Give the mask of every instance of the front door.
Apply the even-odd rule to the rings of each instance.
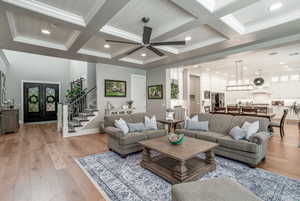
[[[30,83],[24,83],[24,122],[35,122],[44,121],[57,120],[57,104],[59,101],[59,85],[57,84]]]

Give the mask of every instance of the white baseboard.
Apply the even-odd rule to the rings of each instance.
[[[100,133],[100,132],[99,128],[93,128],[91,129],[85,129],[77,131],[73,133],[66,133],[68,134],[63,137],[70,137],[79,136],[92,134],[96,134]]]

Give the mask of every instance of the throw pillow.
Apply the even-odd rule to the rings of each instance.
[[[144,123],[140,122],[138,123],[128,123],[129,132],[141,132],[145,130],[145,128]]]
[[[229,133],[229,134],[232,138],[236,140],[240,140],[246,137],[247,131],[246,129],[242,128],[238,127],[240,126],[235,126],[237,127],[232,128]]]
[[[129,129],[126,122],[121,118],[119,120],[115,120],[115,124],[114,124],[116,128],[117,128],[121,129],[124,134],[126,135],[129,131]]]
[[[156,130],[158,129],[157,126],[156,116],[154,114],[151,119],[147,116],[145,116],[145,129],[150,130]]]
[[[208,121],[194,121],[188,120],[187,127],[188,125],[187,129],[190,130],[208,131]]]
[[[253,135],[258,132],[259,128],[259,121],[256,121],[252,123],[247,122],[246,121],[242,127],[244,130],[245,128],[247,133],[245,137],[248,141],[249,139],[252,135]]]
[[[190,121],[197,121],[198,122],[199,121],[198,116],[198,115],[193,116],[192,118],[188,117],[186,117],[184,128],[187,129],[188,127],[189,120]]]

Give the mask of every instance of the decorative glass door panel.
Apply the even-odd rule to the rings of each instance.
[[[57,84],[53,84],[31,83],[24,83],[24,122],[30,122],[43,121],[56,120],[57,118],[57,104],[59,100],[59,89]]]

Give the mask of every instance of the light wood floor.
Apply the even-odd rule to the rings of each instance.
[[[99,192],[77,165],[72,158],[84,156],[95,153],[99,153],[107,151],[106,138],[104,134],[91,135],[64,139],[57,133],[55,124],[46,124],[44,125],[25,125],[17,134],[7,134],[0,137],[0,201],[102,201],[104,200]],[[293,178],[300,179],[300,148],[297,147],[300,140],[298,131],[295,125],[286,125],[286,136],[282,141],[278,133],[270,140],[268,154],[266,161],[261,164],[260,167],[273,172],[288,176]]]

